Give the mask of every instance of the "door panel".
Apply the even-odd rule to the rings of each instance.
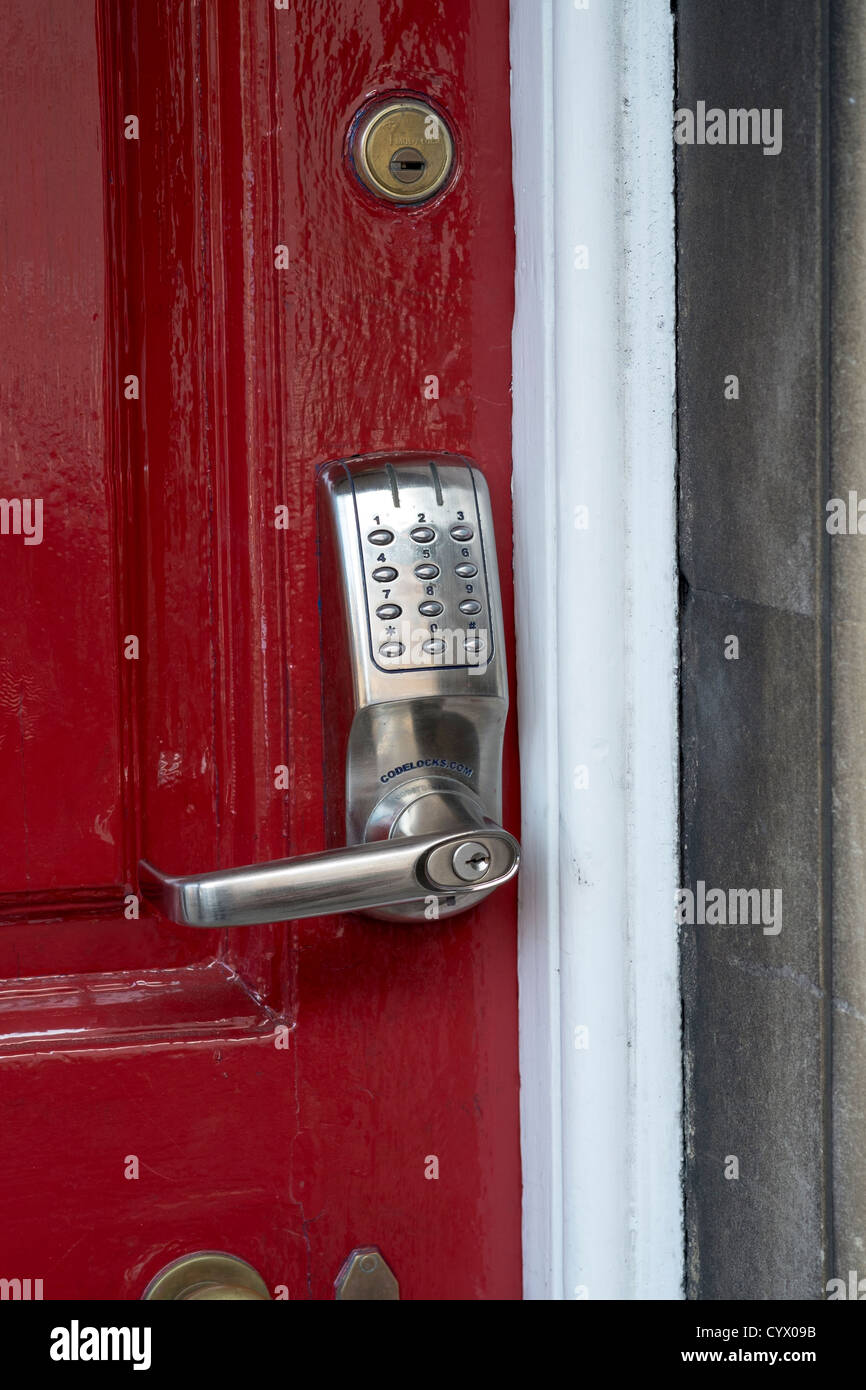
[[[380,1245],[407,1298],[520,1298],[520,1185],[517,1104],[516,892],[512,883],[466,915],[416,926],[349,916],[215,932],[172,926],[145,906],[127,916],[139,857],[181,874],[320,850],[325,844],[325,756],[315,492],[317,468],[330,458],[389,450],[442,450],[474,457],[491,487],[509,656],[513,650],[510,571],[510,345],[513,251],[508,104],[507,2],[366,3],[134,3],[34,12],[16,0],[2,20],[15,57],[4,116],[16,154],[14,211],[7,213],[3,313],[23,351],[3,362],[3,497],[44,497],[44,543],[0,535],[10,635],[2,650],[3,872],[0,906],[0,1089],[4,1096],[1,1276],[43,1278],[45,1297],[135,1298],[166,1261],[195,1249],[230,1249],[295,1298],[331,1299],[338,1268],[355,1245]],[[446,192],[417,210],[380,204],[352,175],[345,142],[354,114],[372,96],[415,91],[441,105],[456,133],[459,172]],[[516,740],[510,717],[503,771],[503,824],[518,828]]]
[[[3,508],[27,506],[42,523],[25,536],[22,519],[4,511],[2,522],[3,639],[0,651],[0,755],[4,769],[0,802],[0,902],[4,916],[34,917],[40,906],[90,909],[96,917],[119,906],[125,873],[123,774],[119,733],[120,672],[114,630],[116,572],[106,496],[106,433],[102,368],[106,329],[103,179],[92,15],[53,14],[37,27],[24,4],[12,4],[5,15],[6,67],[3,135],[8,154],[3,219],[5,270],[0,298],[0,331],[5,344],[0,437]],[[3,941],[3,962],[13,972],[28,955],[31,932],[19,932],[11,958]],[[76,121],[58,125],[52,112],[75,111]]]

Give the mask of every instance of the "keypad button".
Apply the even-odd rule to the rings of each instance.
[[[442,654],[446,648],[446,642],[442,639],[434,639],[427,639],[422,645],[422,649],[426,654],[437,655]]]
[[[479,613],[482,606],[480,602],[471,599],[467,599],[460,602],[459,606],[461,613],[472,615]]]
[[[478,636],[470,636],[465,639],[464,643],[464,647],[467,652],[474,655],[483,651],[486,645],[484,637]]]
[[[457,524],[450,527],[450,535],[455,541],[464,542],[471,540],[474,534],[472,527],[464,524]]]
[[[478,572],[477,566],[470,563],[460,563],[455,568],[455,572],[458,577],[468,579],[476,576]]]
[[[415,566],[414,573],[416,577],[422,580],[431,580],[437,578],[440,573],[439,567],[434,564],[426,563]]]
[[[423,526],[416,526],[410,532],[411,538],[418,543],[423,544],[431,542],[435,539],[435,532],[431,527]]]
[[[388,620],[398,618],[402,613],[402,609],[400,605],[392,603],[386,603],[377,607],[376,612],[377,617],[383,620]]]
[[[399,657],[404,653],[405,649],[404,645],[398,641],[386,641],[379,646],[379,655],[386,659],[394,659]]]
[[[396,568],[389,566],[380,566],[372,571],[372,576],[375,581],[383,584],[393,582],[397,577],[398,572]]]
[[[435,617],[442,613],[443,609],[443,605],[439,602],[430,600],[419,603],[419,613],[426,617]]]
[[[376,546],[388,545],[394,541],[394,533],[387,529],[383,528],[373,530],[369,533],[367,538],[370,543]]]

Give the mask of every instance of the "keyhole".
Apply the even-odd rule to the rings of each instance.
[[[452,866],[456,876],[466,882],[482,879],[488,873],[491,863],[490,853],[486,846],[476,841],[463,841],[455,850],[452,857]]]
[[[408,147],[403,147],[394,152],[390,160],[389,169],[393,177],[403,184],[414,184],[422,177],[427,167],[427,162],[421,152],[414,148]]]

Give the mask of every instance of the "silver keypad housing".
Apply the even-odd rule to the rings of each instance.
[[[384,466],[378,479],[366,473],[355,476],[353,492],[365,585],[370,657],[382,671],[425,670],[438,667],[468,667],[493,658],[494,642],[490,617],[484,538],[473,471],[464,464],[445,465],[432,463],[412,467]],[[380,618],[377,611],[385,605],[399,605],[401,616]],[[394,536],[390,542],[382,543],[382,533]]]

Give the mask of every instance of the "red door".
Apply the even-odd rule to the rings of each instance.
[[[506,649],[511,660],[510,347],[513,266],[507,0],[359,0],[348,6],[325,0],[137,0],[43,6],[8,0],[2,18],[7,196],[3,202],[0,724],[0,974],[0,1276],[4,1295],[55,1298],[137,1299],[165,1264],[195,1250],[225,1250],[252,1263],[276,1298],[330,1300],[341,1264],[355,1247],[378,1245],[408,1299],[518,1299],[521,1291],[515,883],[509,883],[470,912],[417,925],[350,915],[213,931],[173,925],[140,896],[140,858],[178,875],[314,852],[326,845],[316,475],[325,460],[386,451],[441,450],[474,458],[489,485],[500,561]],[[433,104],[455,135],[455,174],[427,204],[396,206],[361,185],[346,154],[352,121],[371,99],[410,92]],[[518,828],[516,740],[512,713],[504,739],[503,825]]]

